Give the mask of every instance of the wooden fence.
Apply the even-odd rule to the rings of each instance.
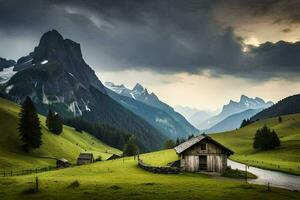
[[[12,170],[0,171],[0,177],[16,176],[27,175],[33,174],[35,173],[39,173],[43,172],[50,171],[57,169],[55,166],[47,166],[47,167],[31,169],[15,170],[16,171]]]

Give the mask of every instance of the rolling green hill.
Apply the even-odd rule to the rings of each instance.
[[[237,130],[223,133],[213,134],[209,135],[226,146],[232,149],[236,153],[230,157],[234,160],[249,164],[255,166],[296,174],[300,174],[300,114],[294,114],[292,115],[288,115],[282,116],[283,121],[280,124],[277,117],[258,121],[253,124]],[[265,151],[258,151],[253,149],[252,147],[254,135],[257,129],[261,127],[266,124],[270,128],[275,130],[280,138],[281,142],[281,146],[273,150]]]
[[[271,188],[271,192],[267,192],[266,186],[247,184],[242,180],[232,179],[212,176],[194,173],[172,174],[154,174],[140,169],[137,165],[137,161],[130,157],[127,158],[94,163],[94,164],[47,172],[38,174],[39,180],[39,193],[32,193],[35,183],[35,175],[0,178],[0,193],[2,198],[7,199],[81,199],[141,199],[145,200],[180,199],[199,199],[212,200],[216,199],[229,200],[237,200],[268,199],[277,200],[297,199],[300,193],[276,188]],[[175,154],[174,149],[141,155],[143,160],[161,165],[170,161]]]
[[[66,158],[72,163],[76,162],[76,159],[80,152],[93,152],[95,157],[100,155],[105,159],[113,153],[121,154],[119,150],[109,147],[94,137],[86,133],[78,133],[72,127],[65,126],[62,135],[55,135],[49,132],[48,131],[45,126],[45,117],[41,116],[40,117],[43,135],[42,139],[43,143],[41,147],[28,153],[24,153],[21,147],[22,144],[19,138],[19,134],[17,129],[18,115],[20,108],[19,106],[9,101],[0,98],[0,170],[6,170],[25,169],[53,165],[55,165],[55,159],[48,159],[51,158]],[[42,157],[50,157],[48,158],[40,158]]]

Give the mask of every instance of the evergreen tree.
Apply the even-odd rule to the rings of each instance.
[[[42,134],[41,130],[40,123],[36,109],[33,102],[31,101],[30,97],[26,97],[26,98],[23,104],[22,103],[21,111],[19,114],[19,126],[18,128],[22,142],[24,143],[23,147],[25,151],[29,151],[31,147],[32,148],[37,148],[41,146],[42,142],[42,137],[41,139]]]
[[[242,128],[251,124],[251,123],[250,119],[244,119],[241,124],[240,127],[241,128]]]
[[[54,114],[51,109],[49,109],[48,114],[46,120],[46,127],[47,127],[49,131],[52,131],[53,124],[53,120]]]
[[[135,143],[135,138],[132,136],[130,136],[127,142],[124,147],[123,155],[127,156],[131,156],[139,154],[138,153],[138,148],[136,144]]]
[[[188,136],[188,139],[190,139],[194,137],[194,135],[192,134]]]
[[[255,149],[266,150],[273,149],[276,147],[280,146],[280,140],[274,130],[272,132],[266,125],[262,128],[257,130],[257,131],[254,138],[253,147]]]
[[[278,122],[281,123],[282,121],[282,117],[280,115],[278,118]]]
[[[53,122],[52,120],[52,126],[51,128],[53,133],[58,135],[59,133],[60,135],[63,129],[63,126],[62,121],[58,114],[54,114],[53,119],[52,117]]]
[[[171,140],[167,140],[164,144],[165,149],[171,149],[175,147],[175,145],[174,141],[170,139]]]
[[[62,132],[63,128],[63,124],[61,119],[57,113],[52,112],[52,110],[50,109],[47,116],[46,121],[46,126],[47,126],[49,131],[55,134],[60,134]]]
[[[175,144],[175,146],[178,146],[180,143],[179,137],[178,139],[177,137]]]

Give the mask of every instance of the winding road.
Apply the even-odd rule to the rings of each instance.
[[[255,179],[249,179],[248,182],[251,183],[265,185],[270,184],[270,186],[288,189],[291,190],[295,190],[300,191],[300,176],[287,174],[285,173],[274,171],[262,169],[250,166],[247,170],[255,175],[259,178]],[[245,164],[243,164],[230,160],[228,160],[228,166],[231,166],[232,169],[237,169],[245,171]]]

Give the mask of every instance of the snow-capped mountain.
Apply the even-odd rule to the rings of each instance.
[[[212,127],[218,123],[231,115],[245,111],[249,109],[257,110],[258,109],[264,109],[269,107],[273,105],[273,102],[270,101],[266,102],[262,99],[258,97],[252,98],[250,98],[244,95],[241,95],[240,99],[238,102],[231,100],[228,104],[224,105],[220,114],[216,115],[201,123],[197,126],[198,129],[203,130],[208,129]]]
[[[115,85],[114,83],[110,82],[105,82],[105,86],[117,93],[121,95],[129,97],[147,104],[151,106],[162,108],[160,107],[167,107],[164,103],[159,100],[157,96],[153,93],[148,93],[148,90],[141,85],[142,84],[137,83],[131,91],[130,89],[125,87],[123,84],[119,85]]]
[[[165,103],[159,100],[159,98],[153,93],[149,93],[147,89],[142,86],[141,84],[137,83],[133,89],[129,89],[122,84],[120,85],[116,85],[111,82],[106,82],[105,85],[108,88],[108,93],[111,97],[130,110],[144,119],[167,135],[169,137],[175,138],[177,137],[184,138],[192,134],[198,133],[198,130],[189,123],[182,115],[175,111],[172,107]]]
[[[10,66],[12,67],[5,68],[1,71],[0,72],[0,84],[4,84],[5,83],[16,73],[13,69],[14,69],[14,66]]]

